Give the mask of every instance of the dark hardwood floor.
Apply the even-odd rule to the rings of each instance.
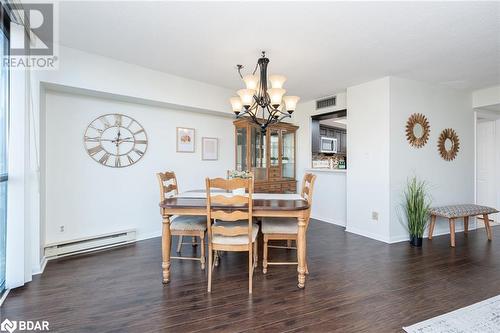
[[[165,285],[161,284],[161,262],[160,237],[112,250],[49,262],[43,274],[24,287],[12,290],[0,311],[2,319],[21,320],[48,320],[52,332],[286,332],[402,332],[401,327],[421,321],[500,294],[500,227],[493,227],[494,241],[488,242],[483,228],[467,235],[457,233],[457,248],[449,248],[449,236],[435,237],[432,241],[424,240],[423,248],[411,248],[407,242],[389,245],[344,232],[342,228],[312,220],[308,234],[308,256],[310,273],[304,290],[297,289],[296,266],[271,266],[267,275],[261,273],[261,264],[254,278],[254,293],[249,297],[247,287],[247,254],[229,253],[222,257],[220,266],[215,270],[212,295],[206,293],[206,276],[197,263],[189,261],[172,261],[172,283]],[[272,248],[270,256],[293,259],[295,252]],[[193,251],[189,245],[184,251]]]

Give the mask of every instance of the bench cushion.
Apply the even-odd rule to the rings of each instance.
[[[499,211],[494,208],[472,204],[462,204],[458,205],[451,205],[438,207],[434,207],[430,209],[430,214],[433,215],[440,216],[448,218],[455,218],[468,216],[472,216],[497,213]]]

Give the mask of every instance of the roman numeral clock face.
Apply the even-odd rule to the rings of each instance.
[[[112,167],[127,167],[139,161],[145,153],[147,149],[148,142],[146,133],[143,127],[135,120],[127,116],[120,114],[108,114],[99,117],[90,123],[85,132],[84,139],[85,147],[89,156],[97,162],[105,166]]]

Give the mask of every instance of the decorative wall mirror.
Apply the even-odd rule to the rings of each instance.
[[[407,140],[411,146],[416,148],[420,148],[424,146],[427,142],[429,137],[430,129],[429,123],[427,119],[424,115],[419,113],[415,113],[410,116],[407,122],[406,127],[406,134]]]
[[[441,156],[444,160],[449,161],[454,160],[459,150],[460,146],[459,138],[455,130],[449,128],[443,130],[440,135],[438,141],[438,146],[439,152]]]

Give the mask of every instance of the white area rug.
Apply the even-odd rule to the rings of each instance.
[[[496,333],[500,332],[500,295],[460,309],[459,309],[437,317],[432,318],[408,327],[402,327],[407,333]]]

